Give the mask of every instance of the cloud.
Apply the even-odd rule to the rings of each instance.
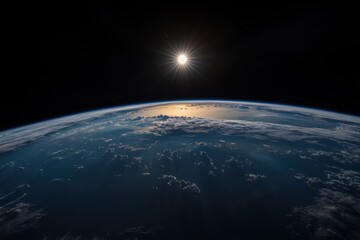
[[[90,128],[94,131],[94,126],[98,126],[102,127],[108,123],[112,126],[111,122],[108,122],[109,118],[104,117],[113,117],[118,116],[127,111],[127,110],[131,110],[149,106],[154,104],[141,104],[139,105],[134,105],[122,107],[105,109],[106,110],[98,110],[64,117],[37,123],[1,132],[0,133],[0,153],[10,151],[26,145],[32,142],[37,141],[49,135],[60,131],[61,130],[68,129],[72,126],[77,126],[75,132],[70,132],[70,134],[77,133],[81,130],[87,130]],[[92,123],[88,125],[89,121],[104,118],[104,121],[99,124]]]
[[[201,193],[200,189],[196,184],[189,181],[177,179],[175,176],[169,175],[164,175],[160,177],[159,176],[157,185],[154,187],[155,191],[162,192],[171,192],[175,193],[178,192],[188,194],[195,198],[199,198]]]
[[[85,168],[83,165],[75,165],[73,166],[77,168],[75,169],[81,170]]]
[[[6,131],[0,133],[0,153],[10,151],[26,145],[32,142],[37,141],[52,134],[62,132],[57,138],[66,137],[83,132],[90,133],[111,127],[118,128],[123,128],[130,127],[126,134],[151,134],[157,136],[161,136],[165,134],[184,133],[192,133],[196,134],[203,133],[216,132],[223,135],[231,135],[246,136],[257,139],[280,139],[290,141],[306,140],[315,141],[321,138],[331,139],[334,141],[351,141],[357,145],[360,143],[360,120],[356,117],[310,109],[276,105],[236,102],[206,101],[208,102],[192,102],[195,104],[213,106],[215,110],[219,107],[243,113],[244,109],[251,109],[255,115],[268,112],[276,115],[297,114],[303,115],[309,122],[311,127],[297,126],[295,120],[285,124],[272,123],[263,121],[245,120],[229,120],[209,118],[199,118],[171,117],[164,115],[160,115],[153,117],[142,117],[136,116],[131,119],[126,118],[128,112],[132,115],[145,107],[167,104],[165,102],[160,104],[156,103],[139,105],[95,111],[42,122]],[[310,124],[320,118],[325,122],[337,122],[335,127],[327,128],[317,125],[318,127],[311,126]]]
[[[352,192],[360,192],[360,173],[352,170],[346,169],[339,169],[339,171],[337,172],[329,171],[325,171],[326,177],[325,181],[324,179],[324,184],[325,184],[333,189],[341,191]]]
[[[170,117],[166,120],[149,122],[150,128],[145,127],[142,132],[157,135],[155,136],[169,135],[177,133],[190,134],[198,134],[217,133],[222,135],[226,135],[246,137],[263,140],[265,139],[291,141],[313,140],[320,139],[330,139],[333,141],[340,142],[347,141],[360,144],[360,126],[356,125],[345,127],[326,128],[293,126],[288,124],[282,124],[263,122],[239,120],[230,120],[203,118],[178,118]]]
[[[304,179],[305,177],[305,175],[301,173],[296,173],[294,176],[295,179],[300,180]]]
[[[198,224],[202,217],[202,194],[200,189],[196,183],[179,179],[172,175],[163,175],[158,178],[157,182],[153,189],[154,190],[153,201],[153,209],[156,213],[157,218],[162,225],[174,224],[174,226],[182,226],[186,228]]]
[[[52,182],[64,182],[64,179],[62,178],[55,178],[50,181]]]
[[[246,181],[254,182],[258,181],[262,179],[266,179],[267,177],[265,175],[257,174],[249,173],[251,174],[245,174],[246,178],[247,177]]]
[[[35,204],[24,201],[27,195],[24,191],[30,187],[30,185],[26,184],[19,186],[12,192],[6,195],[0,196],[0,236],[10,236],[30,229],[36,226],[39,220],[44,216],[43,209],[39,209]]]
[[[297,231],[304,233],[304,229],[312,238],[319,239],[360,239],[360,220],[359,216],[360,212],[360,200],[353,196],[324,188],[320,189],[319,196],[315,198],[315,204],[307,207],[294,208],[293,215],[300,218],[301,225],[297,225],[298,228],[304,228],[303,230],[299,229]]]
[[[293,209],[293,216],[298,219],[294,225],[295,231],[303,233],[306,232],[316,239],[360,239],[360,233],[357,229],[360,229],[360,201],[358,194],[360,191],[360,173],[349,169],[343,169],[333,166],[328,166],[328,170],[324,171],[322,176],[314,177],[308,177],[303,174],[297,173],[294,177],[304,182],[318,192],[317,196],[314,199],[314,204],[303,207],[297,207]]]

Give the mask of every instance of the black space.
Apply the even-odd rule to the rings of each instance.
[[[190,99],[225,99],[248,100],[289,104],[319,108],[360,115],[360,108],[355,104],[359,99],[360,86],[359,82],[357,46],[359,42],[356,7],[343,5],[336,1],[316,5],[256,6],[214,3],[198,4],[176,1],[166,6],[136,2],[130,7],[123,1],[106,5],[98,3],[76,4],[50,3],[20,5],[8,10],[4,9],[6,18],[2,36],[5,62],[1,82],[1,106],[0,130],[60,116],[95,109],[132,103],[165,100]],[[176,77],[164,74],[169,70],[163,63],[170,59],[158,53],[169,49],[169,45],[189,43],[199,50],[198,58],[201,63],[197,66],[202,74],[190,74]]]

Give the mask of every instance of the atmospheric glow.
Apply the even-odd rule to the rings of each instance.
[[[187,59],[188,60],[186,55],[182,54],[178,56],[178,63],[181,65],[183,65],[187,63]]]

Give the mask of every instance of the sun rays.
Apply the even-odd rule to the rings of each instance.
[[[167,43],[164,49],[158,53],[166,57],[163,63],[165,67],[165,76],[171,76],[173,79],[178,78],[184,79],[188,78],[192,76],[202,76],[200,68],[203,63],[203,58],[201,52],[201,48],[196,44],[189,41],[185,43],[181,44],[177,43]]]

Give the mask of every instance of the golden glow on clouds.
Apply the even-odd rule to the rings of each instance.
[[[216,107],[212,105],[204,104],[192,104],[184,103],[182,104],[169,104],[151,107],[143,109],[140,112],[134,113],[134,118],[135,116],[148,117],[155,117],[161,115],[165,115],[171,117],[189,117],[204,118],[227,119],[237,119],[239,116],[239,111],[237,111],[228,107],[222,107],[220,106]]]

